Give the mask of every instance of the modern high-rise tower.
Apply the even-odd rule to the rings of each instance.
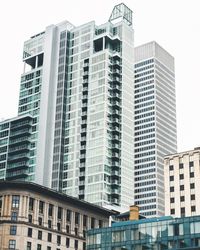
[[[159,216],[164,214],[164,156],[168,154],[175,153],[177,149],[176,120],[175,86],[174,65],[174,58],[165,50],[155,42],[151,42],[135,48],[135,92],[134,97],[135,107],[134,106],[135,117],[134,126],[135,130],[134,147],[135,165],[134,192],[135,204],[140,205],[140,212],[146,216]]]
[[[57,25],[48,26],[45,31],[31,37],[24,45],[23,55],[24,71],[21,77],[20,93],[18,115],[31,114],[31,142],[28,146],[30,150],[26,152],[28,159],[28,166],[25,177],[19,179],[33,181],[40,184],[105,207],[114,206],[123,208],[133,203],[134,173],[133,167],[134,163],[133,151],[134,141],[134,105],[133,101],[134,91],[133,69],[134,61],[134,32],[132,26],[132,12],[124,3],[115,6],[107,23],[97,26],[94,21],[76,27],[68,22],[64,22]]]

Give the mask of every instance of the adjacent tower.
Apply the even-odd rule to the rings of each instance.
[[[134,177],[135,192],[134,196],[136,204],[140,206],[140,211],[143,215],[150,216],[159,216],[164,214],[164,168],[163,157],[168,154],[175,153],[177,149],[176,120],[175,84],[174,67],[174,58],[165,50],[155,42],[151,42],[135,48],[135,91],[134,98],[135,108],[134,106],[135,118],[134,124],[135,130],[135,146],[134,150],[135,154],[135,179]]]
[[[32,181],[102,206],[109,207],[124,208],[133,203],[134,173],[133,167],[134,163],[133,155],[134,137],[134,104],[132,100],[134,95],[133,67],[134,63],[134,32],[132,26],[132,12],[124,3],[115,6],[107,23],[97,26],[94,21],[76,27],[68,22],[64,22],[57,25],[48,26],[45,31],[31,37],[24,45],[23,57],[24,65],[24,71],[21,77],[21,82],[19,104],[19,115],[31,114],[32,118],[29,170],[29,175],[21,179]]]

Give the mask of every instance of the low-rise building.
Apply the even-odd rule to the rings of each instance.
[[[27,182],[18,182],[0,181],[0,250],[16,249],[21,250],[25,249],[30,250],[58,250],[71,249],[82,250],[86,249],[86,232],[88,229],[105,227],[109,225],[109,218],[114,212],[75,198],[66,195],[36,184]]]
[[[187,151],[180,153],[172,154],[165,157],[164,162],[165,189],[165,215],[170,215],[174,217],[182,217],[187,216],[200,215],[200,196],[199,192],[200,188],[200,148],[196,148],[193,150]]]
[[[200,249],[200,216],[189,217],[183,218],[176,218],[176,219],[171,216],[167,216],[155,218],[139,219],[139,216],[131,216],[131,213],[128,221],[114,222],[111,227],[96,229],[89,230],[87,234],[87,250],[148,250],[146,249],[155,250],[181,249],[188,250],[194,250]],[[132,217],[135,220],[131,220]]]

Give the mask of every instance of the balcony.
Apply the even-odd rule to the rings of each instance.
[[[16,156],[12,156],[8,157],[8,162],[18,162],[22,160],[28,160],[29,158],[28,154],[24,153],[25,154],[17,154]]]
[[[18,130],[14,132],[15,131],[11,131],[10,136],[11,137],[16,137],[20,136],[20,137],[24,135],[28,135],[32,133],[31,132],[29,129],[26,129],[22,130],[18,131]]]

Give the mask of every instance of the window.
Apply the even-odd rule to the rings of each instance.
[[[194,172],[190,172],[190,178],[194,177]]]
[[[71,210],[67,210],[67,221],[69,221],[70,223],[71,219],[71,212],[72,214]]]
[[[52,226],[52,221],[50,220],[48,220],[48,228],[51,228]]]
[[[33,211],[34,207],[34,199],[30,197],[29,200],[29,210]]]
[[[20,196],[18,195],[13,195],[12,198],[12,208],[19,208]]]
[[[16,249],[16,240],[9,240],[9,249]]]
[[[31,242],[27,242],[27,250],[31,250],[31,244],[32,246]]]
[[[193,167],[194,166],[194,162],[189,162],[189,167]]]
[[[12,212],[11,215],[11,220],[13,221],[17,221],[18,213],[16,212]]]
[[[37,250],[42,250],[42,248],[41,244],[37,244]]]
[[[53,214],[53,205],[51,204],[49,204],[48,215],[48,216],[52,216]]]
[[[38,233],[38,239],[41,240],[42,240],[42,231],[39,230]]]
[[[74,230],[75,232],[76,237],[78,234],[78,228],[75,228]]]
[[[170,181],[174,181],[174,176],[170,176]]]
[[[32,228],[28,228],[28,232],[27,236],[30,237],[32,237]]]
[[[171,209],[171,214],[175,214],[175,209]]]
[[[0,196],[0,210],[2,207],[2,196]]]
[[[170,187],[170,192],[174,192],[174,187],[172,187],[174,186]]]
[[[92,217],[91,220],[91,228],[94,228],[95,226],[95,218]]]
[[[85,215],[83,215],[83,226],[86,227],[87,227],[87,216]]]
[[[185,201],[185,196],[180,196],[180,200],[181,202]]]
[[[61,236],[59,235],[57,235],[57,244],[60,245],[61,243]]]
[[[172,165],[170,165],[169,168],[170,171],[174,170],[174,166]]]
[[[191,189],[194,189],[195,187],[195,183],[191,183],[190,186]]]
[[[184,174],[180,174],[180,177],[179,175],[180,180],[184,179]]]
[[[47,246],[47,250],[51,250],[51,247],[49,246]]]
[[[170,203],[174,203],[175,202],[175,198],[173,197],[170,198]]]
[[[42,225],[42,217],[38,217],[38,223],[41,227]]]
[[[80,217],[79,219],[80,215],[78,212],[75,212],[75,224],[79,224],[79,221]]]
[[[185,215],[185,207],[181,207],[181,217],[184,217]]]
[[[78,249],[78,240],[75,240],[74,242],[74,246],[75,250]]]
[[[32,223],[32,215],[30,213],[28,216],[28,222],[31,223]]]
[[[60,207],[58,207],[58,211],[57,216],[58,219],[62,219],[62,208]]]
[[[44,207],[44,202],[43,201],[39,201],[39,213],[43,213]]]
[[[17,227],[16,225],[11,225],[10,228],[10,235],[16,235]]]
[[[180,190],[183,191],[184,189],[184,185],[180,185]]]
[[[184,167],[183,163],[180,163],[179,165],[179,169],[183,169],[183,165]]]
[[[195,200],[195,194],[192,194],[191,196],[191,200]]]
[[[195,212],[196,210],[196,206],[191,206],[191,212]]]
[[[86,250],[86,242],[83,242],[83,250]]]
[[[69,225],[66,225],[66,232],[69,233],[70,229]]]
[[[50,242],[52,241],[52,234],[50,233],[48,233],[47,241]]]
[[[66,247],[69,248],[70,244],[70,238],[66,238]]]
[[[61,224],[59,223],[57,223],[57,230],[60,231],[61,229]]]

